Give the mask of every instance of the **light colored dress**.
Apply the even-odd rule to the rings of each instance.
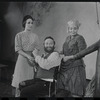
[[[14,73],[13,75],[12,84],[10,84],[14,87],[19,88],[19,83],[26,80],[33,79],[34,77],[34,66],[32,66],[32,65],[27,58],[19,54],[18,57],[15,67]],[[32,55],[32,51],[36,48],[38,48],[39,42],[38,36],[37,35],[33,33],[28,33],[30,32],[26,33],[25,31],[18,33],[15,38],[15,51],[22,50],[26,53],[30,55]]]

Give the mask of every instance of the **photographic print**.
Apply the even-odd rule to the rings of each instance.
[[[100,97],[100,2],[0,2],[0,97],[25,97],[25,98],[29,97],[33,98],[34,97],[72,97],[70,98],[79,97]]]

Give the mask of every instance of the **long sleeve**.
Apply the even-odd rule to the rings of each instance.
[[[98,41],[87,48],[81,51],[75,55],[74,54],[74,59],[79,59],[83,57],[88,54],[90,54],[90,53],[95,51],[99,48],[100,44],[100,40]]]
[[[36,56],[35,60],[39,65],[41,68],[49,70],[51,68],[56,67],[54,66],[59,66],[61,61],[61,59],[59,53],[55,52],[54,52],[46,59],[45,59],[40,56]]]
[[[38,36],[36,34],[35,39],[35,46],[38,50],[39,48],[39,44],[40,44]]]
[[[84,38],[82,37],[84,36],[79,36],[77,40],[79,52],[85,49],[86,49],[87,46]]]
[[[21,38],[18,33],[15,38],[15,52],[21,50],[22,49],[21,42]]]

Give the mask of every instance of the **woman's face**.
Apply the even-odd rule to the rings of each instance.
[[[25,30],[29,30],[28,31],[32,30],[33,26],[33,20],[31,19],[27,19],[26,22],[25,26]]]
[[[76,35],[78,30],[78,29],[75,25],[72,25],[68,26],[68,33],[71,35]]]

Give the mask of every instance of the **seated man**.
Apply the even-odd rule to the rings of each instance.
[[[42,57],[38,55],[38,51],[36,48],[33,52],[34,58],[35,56],[35,61],[39,66],[37,70],[37,74],[36,75],[34,80],[33,78],[33,82],[32,85],[25,87],[21,90],[21,92],[20,96],[23,97],[38,97],[48,95],[50,96],[50,90],[53,91],[55,84],[54,86],[53,78],[54,72],[56,67],[60,65],[61,59],[60,55],[59,54],[59,53],[54,51],[55,47],[55,42],[53,38],[51,37],[46,37],[44,41],[44,50],[45,52],[43,56]]]

